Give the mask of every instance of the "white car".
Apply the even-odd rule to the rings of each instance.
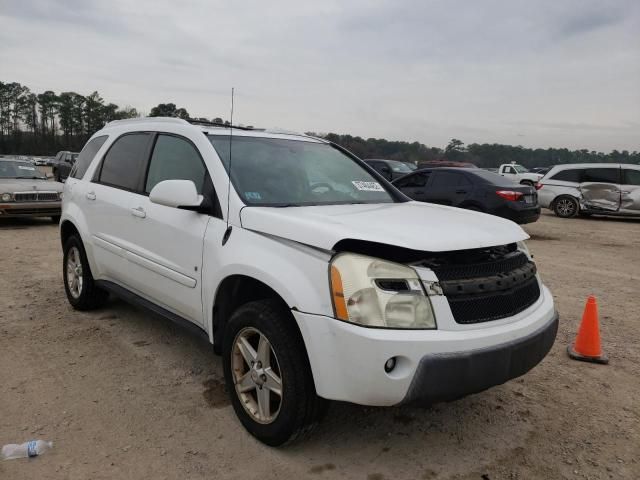
[[[64,252],[64,285],[70,305],[81,310],[103,306],[109,291],[202,333],[223,358],[225,377],[235,412],[246,429],[265,444],[280,445],[307,431],[321,416],[329,399],[378,406],[445,401],[481,391],[527,372],[543,359],[554,342],[559,322],[551,293],[544,287],[524,243],[528,235],[512,221],[471,211],[411,201],[367,165],[337,145],[310,136],[191,123],[180,119],[145,118],[111,122],[87,142],[65,184],[60,234]]]
[[[533,186],[544,176],[542,174],[531,172],[523,166],[515,163],[508,164],[502,164],[498,169],[499,174],[508,178],[517,183]]]
[[[586,216],[593,214],[599,214],[611,216],[640,216],[640,165],[628,164],[598,163],[589,164],[570,164],[554,166],[539,183],[539,200],[542,207],[552,210],[561,218],[570,218],[577,215]]]

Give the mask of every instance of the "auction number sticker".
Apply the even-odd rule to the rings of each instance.
[[[383,188],[378,182],[360,181],[351,181],[355,188],[361,191],[375,191],[384,192]]]

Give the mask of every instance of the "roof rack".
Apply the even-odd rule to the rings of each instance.
[[[118,120],[114,120],[109,122],[104,126],[106,127],[122,125],[140,123],[147,123],[151,122],[158,123],[171,123],[184,124],[189,123],[184,120],[180,118],[172,117],[138,117],[134,118]]]
[[[255,128],[252,126],[243,126],[233,125],[226,123],[213,122],[204,120],[194,119],[189,118],[185,120],[191,124],[209,126],[223,128],[231,128],[235,129],[253,131],[253,130],[258,131],[265,131],[261,128]]]

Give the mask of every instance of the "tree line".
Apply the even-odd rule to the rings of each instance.
[[[61,150],[79,151],[90,136],[110,121],[141,116],[132,106],[120,107],[112,102],[107,103],[96,90],[88,95],[71,92],[56,93],[50,90],[36,93],[17,82],[0,83],[0,154],[52,155]],[[318,135],[343,146],[361,158],[380,158],[393,159],[418,164],[425,161],[446,160],[472,163],[480,167],[493,167],[514,161],[528,167],[570,163],[612,162],[621,163],[640,163],[640,153],[614,150],[609,153],[561,148],[534,149],[500,144],[481,144],[473,143],[465,146],[461,140],[452,139],[445,148],[430,147],[418,142],[393,141],[332,133]],[[148,116],[163,116],[190,119],[188,110],[173,103],[161,103],[151,109]],[[230,123],[219,117],[205,118],[201,117],[196,119],[218,123]]]
[[[365,139],[355,136],[330,133],[321,136],[346,148],[361,158],[384,158],[414,163],[418,165],[422,162],[443,161],[453,161],[470,163],[482,168],[493,168],[505,163],[515,162],[526,167],[546,167],[558,164],[579,163],[627,163],[640,164],[640,152],[623,150],[606,153],[584,149],[572,150],[565,148],[530,148],[500,144],[483,144],[473,143],[466,146],[461,140],[453,138],[445,148],[430,147],[418,142],[391,141],[372,138]]]

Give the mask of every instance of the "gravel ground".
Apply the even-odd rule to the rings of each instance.
[[[640,221],[595,218],[562,220],[545,213],[538,223],[525,227],[533,239],[529,243],[545,283],[553,290],[562,319],[557,342],[546,359],[524,377],[465,399],[424,409],[406,407],[381,409],[333,403],[325,420],[310,439],[285,449],[267,449],[247,434],[236,419],[223,387],[221,362],[207,344],[158,317],[113,299],[105,309],[89,313],[74,312],[66,302],[61,279],[61,251],[56,227],[45,221],[0,221],[0,406],[0,445],[40,438],[55,441],[54,450],[41,458],[0,462],[0,479],[205,479],[337,478],[370,480],[397,479],[640,479],[640,371],[638,294],[640,285]],[[568,360],[565,347],[574,337],[587,295],[594,293],[598,297],[604,348],[612,361],[607,367]]]

